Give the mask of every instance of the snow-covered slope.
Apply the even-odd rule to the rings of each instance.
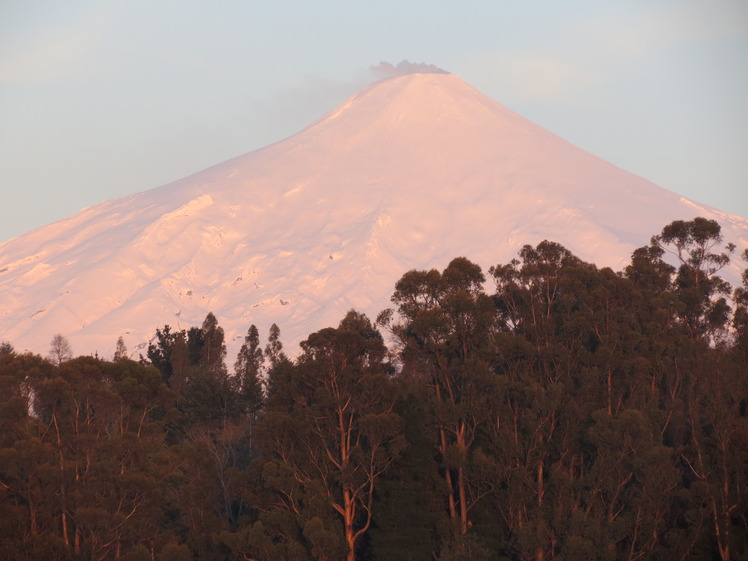
[[[288,350],[315,329],[336,324],[350,307],[374,316],[388,304],[395,282],[407,269],[445,266],[451,258],[463,255],[486,267],[512,258],[523,244],[549,239],[560,242],[584,259],[619,269],[626,264],[633,248],[643,245],[669,221],[702,215],[719,220],[726,238],[742,248],[748,246],[748,221],[676,196],[575,147],[489,99],[452,74],[414,74],[372,84],[297,135],[160,188],[98,204],[71,217],[0,244],[0,338],[19,348],[45,353],[54,334],[66,334],[77,354],[98,352],[109,357],[120,334],[130,350],[137,354],[160,326],[187,327],[200,324],[209,310],[215,313],[234,352],[250,324],[256,324],[264,335],[272,322],[278,323]],[[728,275],[737,280],[737,266]]]

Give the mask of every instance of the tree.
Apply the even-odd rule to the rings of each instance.
[[[201,330],[203,343],[200,358],[200,365],[217,378],[221,378],[225,377],[227,372],[225,364],[226,351],[224,329],[220,327],[214,314],[210,311],[203,322]]]
[[[686,266],[689,274],[693,276],[694,283],[698,286],[712,277],[729,263],[729,255],[735,251],[735,245],[731,243],[725,245],[722,253],[714,253],[719,250],[723,240],[719,223],[714,220],[697,217],[690,221],[676,220],[664,227],[661,234],[652,237],[652,245],[663,249],[677,258],[681,266]]]
[[[735,321],[736,325],[736,339],[732,345],[710,345],[703,339],[686,339],[679,345],[677,366],[683,373],[681,437],[678,450],[684,472],[683,479],[692,494],[694,503],[701,506],[700,514],[711,527],[710,544],[722,561],[745,558],[748,553],[748,526],[745,515],[748,510],[748,381],[745,368],[746,358],[742,327],[739,323],[744,312],[740,292],[737,292]]]
[[[60,334],[56,334],[52,339],[50,345],[49,358],[58,366],[64,362],[72,359],[72,349],[67,338]]]
[[[169,369],[171,373],[169,380],[169,385],[174,391],[179,398],[183,395],[188,382],[195,367],[190,360],[190,356],[188,344],[185,331],[183,330],[174,334],[171,348],[169,352]]]
[[[347,561],[355,561],[359,543],[371,525],[377,482],[398,455],[404,443],[402,436],[402,420],[394,411],[396,397],[389,379],[390,367],[382,338],[364,315],[350,311],[336,328],[327,328],[310,335],[301,345],[303,352],[294,367],[281,370],[275,382],[275,391],[270,394],[260,430],[264,450],[268,461],[263,472],[273,476],[283,511],[295,513],[307,541],[317,557],[324,558],[338,547],[335,526],[329,524],[330,516],[337,514],[342,524],[342,536]]]
[[[53,445],[40,437],[39,424],[35,418],[33,411],[39,407],[35,389],[39,383],[51,376],[54,369],[51,363],[38,356],[29,354],[1,353],[0,359],[0,466],[0,556],[7,559],[33,559],[37,558],[62,559],[66,557],[64,545],[57,532],[59,501],[59,474],[57,457]]]
[[[495,299],[500,327],[494,342],[495,369],[503,385],[497,417],[492,426],[502,474],[506,481],[501,490],[498,508],[507,522],[508,529],[520,558],[540,560],[553,551],[553,543],[558,539],[548,512],[563,505],[568,508],[569,485],[552,486],[551,474],[556,470],[573,472],[575,459],[568,449],[583,419],[583,412],[578,410],[573,390],[579,381],[579,361],[585,339],[585,328],[577,311],[584,308],[578,295],[594,273],[594,268],[582,262],[561,244],[544,240],[535,247],[526,244],[519,252],[519,259],[489,269],[496,283]]]
[[[399,397],[395,411],[403,418],[406,446],[377,484],[377,499],[374,505],[373,525],[369,533],[372,561],[409,561],[435,558],[443,545],[453,539],[451,522],[444,506],[444,478],[434,457],[434,429],[430,408],[429,389],[412,377],[398,376],[395,380],[395,387]]]
[[[156,342],[148,344],[147,355],[148,361],[159,370],[165,383],[171,386],[172,366],[171,357],[176,334],[172,332],[170,325],[166,325],[161,329],[156,327]]]
[[[482,456],[476,451],[475,444],[481,425],[491,418],[497,379],[491,371],[488,359],[490,336],[494,328],[495,309],[491,300],[483,291],[484,276],[479,266],[464,258],[455,258],[441,274],[437,270],[408,272],[397,282],[392,300],[398,307],[399,323],[392,323],[393,311],[387,311],[380,315],[379,321],[390,327],[402,348],[403,373],[417,377],[430,389],[431,413],[438,436],[436,446],[439,451],[446,488],[446,503],[456,532],[465,536],[470,525],[469,511],[493,489],[492,477],[483,477]]]
[[[652,245],[639,248],[634,251],[631,258],[631,263],[625,268],[625,276],[636,284],[639,288],[655,292],[665,292],[670,286],[672,276],[675,271],[674,267],[664,261],[662,258],[665,252],[663,248],[658,245]]]
[[[0,480],[4,489],[0,498],[0,508],[5,516],[9,502],[26,507],[15,513],[18,539],[2,531],[0,541],[6,554],[10,542],[22,547],[8,557],[16,559],[99,559],[125,557],[127,552],[154,538],[162,512],[161,492],[170,469],[170,457],[163,448],[162,424],[158,418],[167,402],[169,393],[156,369],[127,360],[110,363],[87,357],[79,357],[54,366],[38,357],[23,354],[7,362],[0,359],[0,383],[13,385],[9,401],[0,403],[3,426],[14,438],[0,442]]]
[[[742,286],[734,288],[734,300],[736,308],[733,320],[733,324],[736,334],[736,346],[748,359],[748,267],[742,272]],[[748,266],[748,248],[742,253],[742,258]]]
[[[115,362],[129,358],[128,357],[128,352],[122,336],[119,336],[116,343],[115,353],[114,354],[113,359]]]
[[[674,256],[678,260],[679,266],[673,285],[673,292],[680,303],[678,314],[683,325],[691,338],[715,341],[724,336],[730,309],[725,297],[731,290],[729,284],[715,275],[730,262],[730,254],[734,252],[736,245],[729,243],[724,245],[720,225],[714,220],[697,217],[690,221],[677,220],[664,227],[661,234],[652,237],[651,245]]]
[[[283,351],[283,345],[280,339],[280,328],[274,323],[270,326],[268,341],[264,352],[266,358],[270,364],[270,370],[274,369],[279,364],[288,359]]]
[[[188,330],[172,331],[170,326],[166,325],[161,329],[156,328],[156,342],[148,345],[147,359],[158,368],[167,384],[181,395],[190,380],[202,372],[217,380],[226,381],[227,373],[225,362],[226,351],[224,329],[219,326],[216,318],[212,313],[208,313],[201,327],[192,327]]]
[[[15,352],[14,348],[11,343],[4,341],[0,341],[0,356],[12,354],[16,353]]]
[[[262,376],[262,368],[265,361],[265,357],[259,342],[259,334],[255,325],[251,325],[236,359],[234,370],[238,386],[239,394],[247,413],[254,420],[262,407],[264,400]]]

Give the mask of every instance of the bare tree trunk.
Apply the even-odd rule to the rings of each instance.
[[[460,467],[458,470],[458,488],[460,507],[460,531],[461,535],[466,535],[468,530],[468,513],[466,493],[465,485],[464,468]]]
[[[729,525],[724,523],[724,528],[720,522],[720,518],[717,507],[716,500],[712,498],[713,513],[715,528],[715,534],[718,550],[722,561],[730,561],[729,529]]]
[[[346,541],[349,550],[346,559],[348,561],[355,561],[355,533],[354,529],[355,509],[355,505],[350,488],[346,487],[343,491],[344,505],[344,528]]]
[[[450,515],[450,520],[454,523],[456,523],[457,517],[457,512],[454,494],[454,485],[450,469],[446,468],[445,471],[445,479],[447,486],[449,511]],[[441,427],[439,430],[440,434],[440,451],[443,457],[446,453],[447,447],[446,431]]]
[[[542,504],[545,492],[544,487],[544,471],[543,460],[542,458],[538,460],[537,469],[537,495],[538,505],[541,506]]]
[[[61,437],[59,427],[57,422],[56,413],[52,413],[52,421],[55,427],[59,461],[59,465],[61,481],[60,486],[60,493],[62,500],[61,522],[63,537],[63,541],[66,547],[70,548],[70,543],[66,511],[65,496],[66,496],[64,478],[64,459],[62,449]]]
[[[37,510],[32,498],[32,493],[31,486],[27,485],[28,506],[29,510],[30,530],[31,536],[37,536],[38,532],[37,517]]]
[[[466,535],[468,530],[468,510],[464,464],[460,466],[457,471],[457,487],[460,510],[460,535]],[[465,438],[465,427],[463,423],[457,433],[457,446],[460,451],[460,455],[463,459],[463,461],[467,461],[467,451],[468,447]]]

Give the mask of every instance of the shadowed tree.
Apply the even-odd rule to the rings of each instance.
[[[280,339],[280,328],[273,322],[269,330],[268,342],[264,351],[265,357],[268,361],[270,370],[274,369],[279,364],[288,359],[283,351],[283,345]]]
[[[72,348],[67,338],[60,334],[56,334],[51,340],[50,345],[49,356],[53,363],[59,366],[64,362],[72,359]]]
[[[201,331],[202,335],[202,345],[200,357],[200,366],[210,372],[215,378],[221,378],[226,376],[227,372],[225,364],[226,351],[224,329],[218,325],[218,321],[213,313],[209,311],[202,325]]]
[[[262,373],[265,357],[260,344],[258,331],[255,325],[251,325],[236,359],[234,370],[240,398],[247,414],[255,420],[262,407],[264,400]]]
[[[736,245],[729,243],[724,245],[720,225],[714,220],[697,217],[690,221],[677,220],[664,227],[661,234],[652,237],[651,245],[673,256],[678,260],[679,266],[673,285],[673,293],[679,302],[678,315],[683,325],[692,339],[704,339],[714,342],[725,336],[730,309],[725,297],[731,293],[730,285],[715,275],[730,262],[730,254],[734,252]]]
[[[0,452],[0,481],[15,500],[27,504],[28,517],[19,518],[19,537],[28,535],[31,547],[8,558],[21,559],[110,559],[123,557],[142,543],[154,539],[158,531],[156,522],[161,516],[161,493],[170,462],[163,445],[162,428],[158,415],[171,397],[156,369],[127,360],[110,363],[87,357],[72,359],[55,368],[48,363],[31,362],[28,357],[17,357],[14,364],[0,364],[0,381],[14,372],[22,376],[11,395],[11,401],[25,400],[25,406],[17,410],[16,423],[8,424],[6,404],[0,404],[4,427],[17,429],[14,442],[5,441]]]
[[[496,283],[495,300],[502,329],[495,341],[496,367],[504,385],[503,404],[494,427],[501,452],[500,461],[506,482],[502,489],[499,510],[506,521],[521,559],[544,559],[553,549],[556,536],[548,513],[565,503],[565,497],[557,496],[550,479],[553,468],[562,469],[562,461],[572,463],[576,461],[567,450],[578,428],[575,424],[582,412],[566,413],[578,405],[569,392],[574,386],[584,340],[573,312],[576,299],[569,286],[587,281],[594,268],[582,262],[562,245],[545,240],[534,247],[527,245],[520,250],[520,259],[489,269]]]
[[[736,347],[739,353],[743,353],[748,359],[748,267],[742,272],[742,286],[734,288],[734,300],[736,304],[736,308],[733,320],[733,325],[736,335]],[[748,265],[748,248],[742,253],[742,258]]]
[[[156,327],[156,339],[155,343],[149,343],[147,351],[147,360],[159,370],[165,383],[171,387],[172,365],[171,357],[173,349],[176,333],[172,333],[170,325],[166,325],[161,329]],[[141,355],[141,361],[145,361]]]
[[[356,560],[359,542],[371,526],[377,481],[396,457],[404,444],[402,436],[402,420],[394,411],[396,396],[389,378],[390,368],[383,340],[365,316],[351,310],[337,328],[327,328],[313,334],[301,344],[303,351],[295,366],[279,371],[268,399],[266,411],[259,430],[267,460],[264,473],[275,481],[280,511],[293,514],[316,559],[335,559],[332,553],[342,545],[347,561]],[[342,527],[330,523],[336,515],[342,523]],[[336,536],[336,527],[342,528],[342,543]]]
[[[445,484],[447,508],[455,530],[460,535],[466,535],[471,522],[469,516],[471,510],[483,497],[492,492],[495,479],[486,476],[482,460],[489,460],[477,451],[475,444],[480,427],[491,418],[497,379],[491,371],[489,361],[490,337],[494,327],[495,309],[491,300],[483,291],[484,276],[479,266],[464,258],[455,258],[441,274],[437,270],[407,272],[396,284],[392,302],[396,304],[399,322],[393,323],[394,313],[389,310],[380,314],[379,321],[388,326],[402,347],[403,374],[417,377],[429,390],[432,420],[437,437],[436,447],[439,452]]]
[[[113,359],[115,362],[129,358],[128,357],[128,352],[126,346],[122,337],[120,336],[117,340],[114,354]]]

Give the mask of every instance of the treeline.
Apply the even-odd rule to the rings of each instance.
[[[522,248],[517,259],[488,270],[490,290],[479,266],[460,256],[441,271],[408,271],[396,284],[391,304],[374,322],[353,310],[336,326],[308,335],[295,359],[285,355],[277,326],[272,327],[264,347],[253,325],[229,374],[223,331],[212,313],[201,326],[178,332],[165,325],[140,361],[129,360],[121,340],[113,361],[85,356],[72,359],[64,337],[53,341],[50,358],[16,353],[9,344],[0,345],[0,558],[18,560],[236,560],[247,561],[570,560],[735,560],[748,558],[748,270],[735,291],[716,274],[728,263],[735,246],[724,245],[717,222],[699,218],[670,224],[619,273],[584,262],[553,241]],[[672,253],[676,268],[663,258]]]

